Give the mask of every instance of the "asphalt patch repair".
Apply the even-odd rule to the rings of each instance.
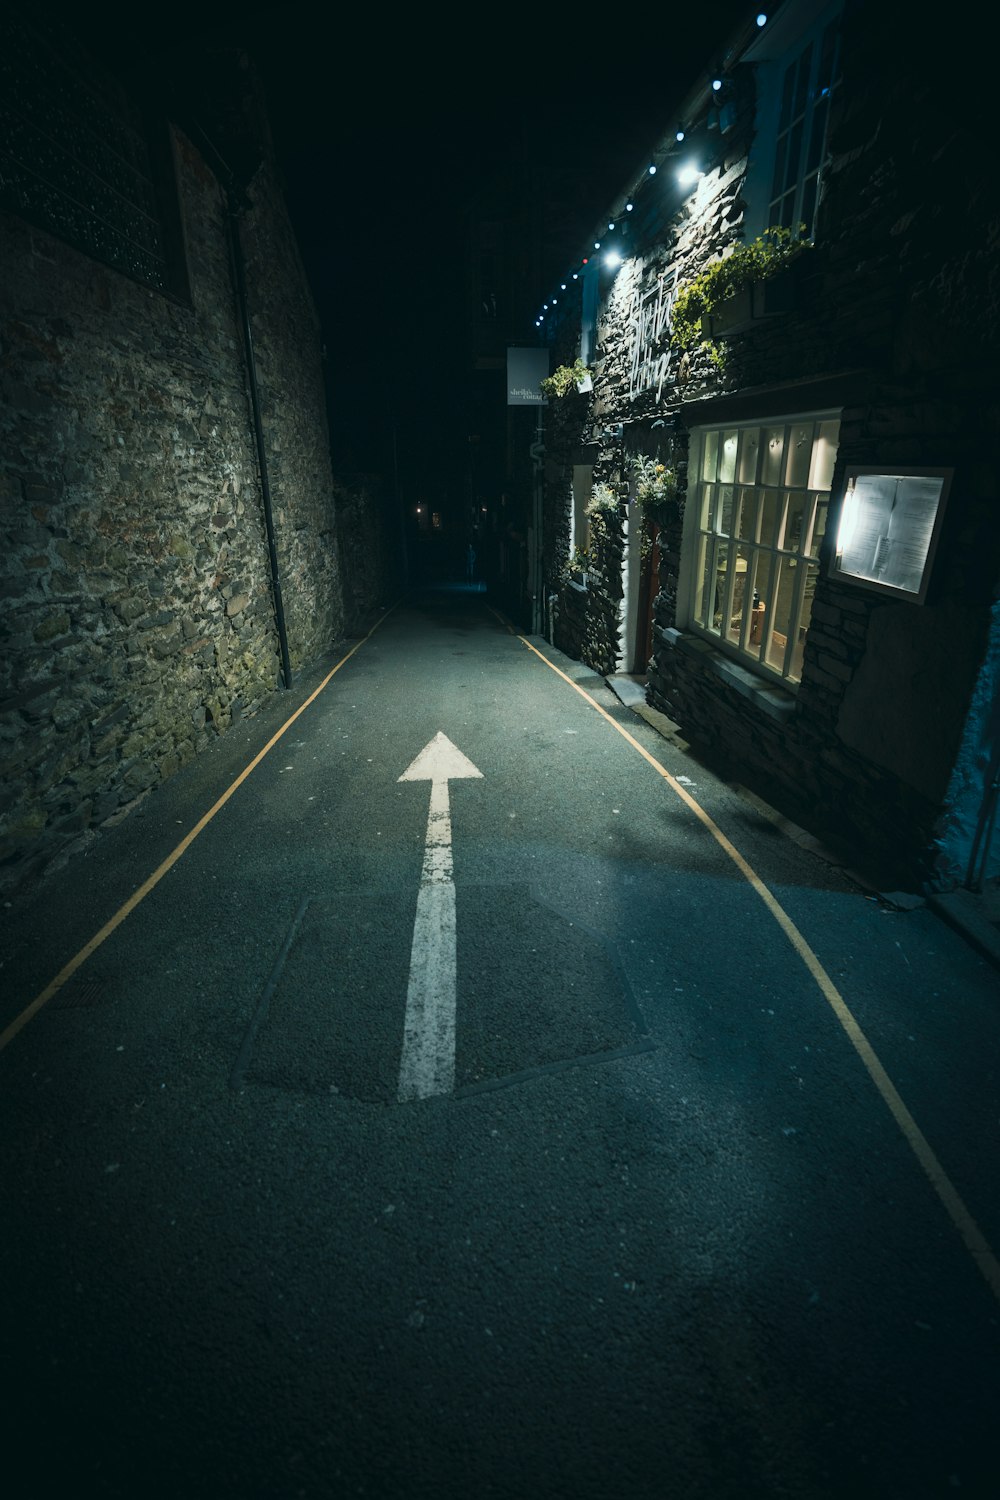
[[[644,1022],[612,943],[543,901],[528,885],[467,886],[457,891],[456,1094],[510,1085],[541,1072],[651,1049]],[[381,890],[304,899],[260,994],[230,1081],[233,1087],[256,1085],[377,1104],[396,1104],[397,1098],[416,894]]]

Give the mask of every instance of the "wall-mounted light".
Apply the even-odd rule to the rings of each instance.
[[[612,249],[607,252],[604,257],[604,265],[610,268],[615,268],[622,264],[623,256],[616,250]]]
[[[695,183],[704,175],[698,166],[693,162],[688,162],[677,171],[677,181],[682,186],[690,186]]]

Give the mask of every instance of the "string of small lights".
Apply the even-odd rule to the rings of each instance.
[[[663,148],[654,152],[646,168],[633,185],[618,212],[608,219],[606,230],[597,229],[592,245],[558,284],[558,292],[571,291],[571,282],[577,282],[591,263],[593,254],[604,249],[603,266],[614,271],[626,258],[625,247],[621,238],[614,244],[607,244],[607,235],[624,236],[628,231],[628,216],[635,211],[635,200],[639,192],[667,161],[682,156],[679,148],[688,136],[691,122],[679,122],[670,142]],[[696,157],[688,155],[676,168],[676,182],[682,187],[693,187],[703,175]],[[559,297],[554,292],[542,306],[535,320],[535,328],[542,329],[546,319],[559,305]],[[710,76],[710,90],[717,100],[724,96],[727,81],[721,72]],[[768,15],[761,11],[755,14],[754,23],[759,31],[767,25]]]

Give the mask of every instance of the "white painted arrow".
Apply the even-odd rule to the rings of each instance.
[[[398,780],[432,782],[423,865],[414,926],[398,1096],[403,1101],[450,1093],[454,1088],[456,992],[456,903],[453,879],[451,823],[448,780],[482,778],[482,774],[441,731],[421,751]]]

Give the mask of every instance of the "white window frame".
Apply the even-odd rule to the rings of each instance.
[[[691,430],[681,572],[678,596],[678,626],[701,636],[756,673],[795,692],[798,687],[813,594],[820,574],[820,552],[827,525],[839,434],[839,408],[746,421],[708,424]]]
[[[794,7],[786,18],[780,13],[745,55],[757,68],[757,111],[745,195],[747,203],[746,239],[754,239],[769,227],[781,225],[797,233],[800,222],[807,222],[806,238],[814,239],[816,214],[821,197],[829,108],[839,84],[840,64],[838,26],[843,0],[825,4],[814,1]],[[794,147],[795,171],[779,192],[774,190],[779,151],[786,152],[790,144]],[[783,119],[786,86],[791,86],[804,59],[795,108]],[[833,55],[823,77],[819,76],[826,37],[833,39]],[[790,192],[793,196],[791,209],[782,206]],[[803,210],[807,193],[811,198],[811,211]]]

